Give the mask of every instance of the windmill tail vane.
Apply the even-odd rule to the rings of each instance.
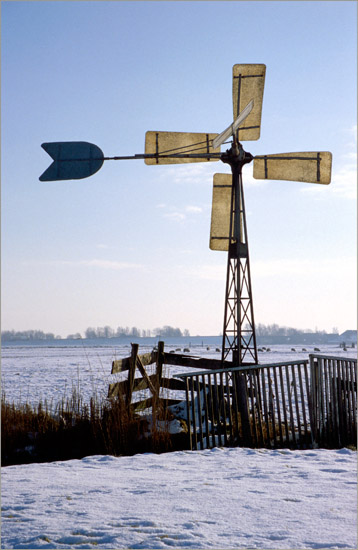
[[[233,122],[222,133],[207,133],[147,131],[145,135],[145,153],[133,155],[106,157],[98,146],[88,142],[78,141],[43,143],[42,147],[54,161],[40,177],[40,181],[74,180],[86,178],[96,173],[106,160],[144,160],[147,165],[156,165],[219,161],[230,165],[232,174],[214,174],[210,237],[210,249],[228,252],[222,351],[222,361],[226,360],[230,354],[234,365],[252,365],[258,363],[251,282],[249,255],[242,173],[242,166],[253,161],[253,175],[254,179],[295,181],[328,185],[331,180],[332,154],[326,151],[302,152],[258,155],[254,156],[244,150],[241,142],[258,140],[261,132],[261,119],[266,68],[265,64],[237,64],[233,66],[232,84]],[[231,147],[221,154],[220,147],[231,139]]]

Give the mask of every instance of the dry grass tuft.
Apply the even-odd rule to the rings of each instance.
[[[58,460],[79,459],[93,454],[130,455],[142,452],[166,452],[173,449],[171,435],[165,425],[169,426],[169,418],[165,411],[154,408],[150,423],[146,417],[133,414],[126,405],[124,397],[117,397],[99,402],[95,396],[91,398],[89,404],[85,403],[75,387],[70,398],[61,400],[51,411],[47,403],[40,402],[36,407],[25,404],[8,403],[3,393],[1,401],[1,457],[3,466],[34,462],[45,462]],[[157,419],[162,421],[158,430]]]

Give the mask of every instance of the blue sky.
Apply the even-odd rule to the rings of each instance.
[[[332,183],[328,187],[305,183],[252,180],[252,163],[244,168],[244,179],[255,316],[256,322],[330,331],[336,326],[340,332],[356,326],[356,113],[357,79],[356,39],[357,3],[352,1],[275,2],[217,1],[10,2],[2,1],[2,330],[40,329],[65,336],[92,326],[136,326],[145,330],[167,325],[190,329],[191,334],[212,335],[222,332],[227,254],[209,250],[212,174],[230,171],[222,162],[169,166],[146,166],[143,161],[106,162],[100,171],[89,179],[61,182],[39,182],[39,177],[52,161],[39,145],[53,141],[89,141],[99,146],[106,156],[143,153],[146,130],[220,132],[232,122],[232,66],[237,63],[263,63],[267,66],[260,141],[244,142],[244,149],[254,154],[323,150],[333,153]]]

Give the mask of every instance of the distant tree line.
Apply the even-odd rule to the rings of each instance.
[[[60,338],[59,336],[56,336],[52,333],[45,333],[39,330],[35,330],[17,331],[11,330],[9,331],[1,331],[1,337],[2,341],[7,341],[30,340],[52,340]]]
[[[139,329],[136,327],[119,327],[115,330],[109,326],[95,328],[91,327],[87,328],[85,332],[85,338],[91,339],[96,338],[109,338],[130,336],[131,337],[180,337],[184,336],[185,337],[190,336],[188,329],[181,331],[181,329],[168,326],[164,326],[153,330],[149,329]]]
[[[266,325],[260,323],[256,325],[256,336],[294,336],[304,334],[318,334],[322,335],[327,334],[325,330],[319,331],[317,329],[314,331],[310,329],[306,329],[302,330],[284,326],[280,326],[276,324]],[[332,330],[332,334],[338,334],[338,330],[335,326]]]

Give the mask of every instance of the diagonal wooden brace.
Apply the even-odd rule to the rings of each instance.
[[[146,371],[138,355],[136,358],[136,365],[143,377],[146,381],[151,392],[157,399],[158,397],[158,392],[156,388],[154,386],[146,372]]]

